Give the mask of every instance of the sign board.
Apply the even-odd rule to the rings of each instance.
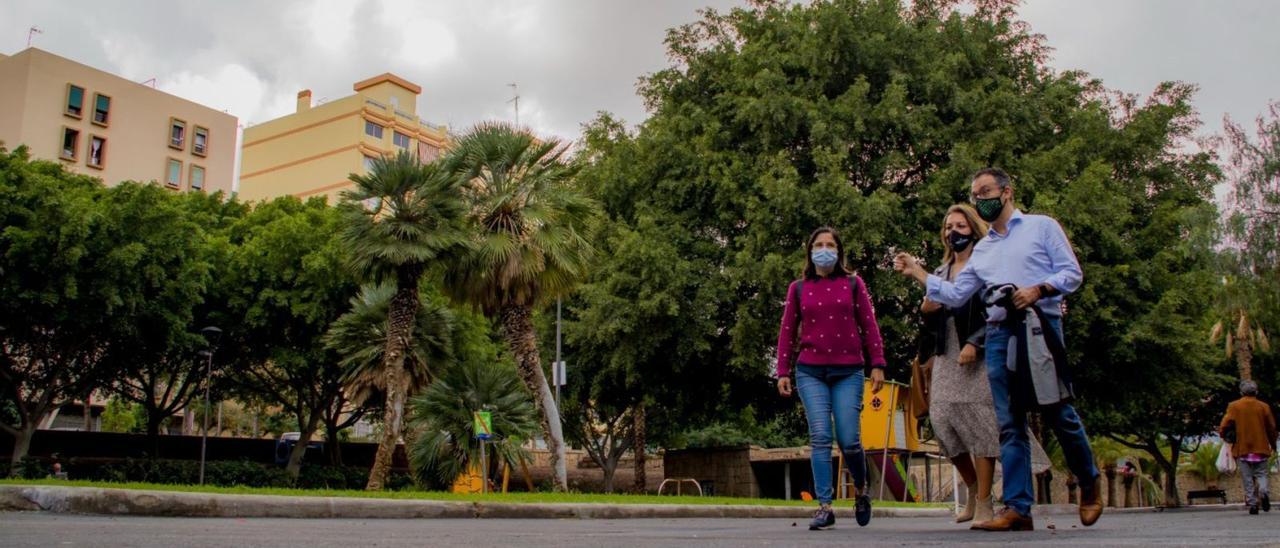
[[[487,440],[492,437],[492,416],[490,411],[477,411],[473,413],[474,431],[476,439]]]
[[[567,384],[566,377],[566,363],[563,361],[558,361],[553,364],[552,375],[552,386],[564,386]]]

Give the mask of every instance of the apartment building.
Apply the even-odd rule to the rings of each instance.
[[[231,191],[234,183],[238,125],[236,117],[36,48],[29,48],[11,56],[0,55],[0,140],[10,150],[25,144],[33,157],[62,162],[70,170],[101,178],[108,186],[127,180],[154,181],[176,191]]]
[[[240,198],[253,201],[289,195],[305,198],[320,195],[326,196],[330,204],[336,204],[342,191],[351,187],[349,174],[365,172],[373,158],[405,151],[428,163],[438,157],[449,141],[447,128],[429,123],[417,116],[417,100],[422,87],[390,73],[386,73],[353,84],[355,94],[315,105],[310,89],[298,92],[296,112],[245,129],[241,163]]]

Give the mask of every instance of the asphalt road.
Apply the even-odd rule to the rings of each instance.
[[[834,530],[813,532],[790,520],[756,519],[607,520],[330,520],[171,518],[67,515],[40,512],[0,513],[0,547],[86,546],[96,548],[116,546],[160,547],[211,546],[293,546],[322,547],[445,546],[454,547],[503,546],[540,547],[603,546],[630,547],[641,546],[831,546],[869,543],[873,546],[923,546],[986,545],[1032,542],[1050,546],[1149,546],[1172,545],[1221,546],[1280,546],[1280,511],[1251,517],[1243,512],[1177,512],[1108,515],[1092,528],[1084,528],[1068,515],[1036,519],[1037,531],[1022,533],[978,533],[938,518],[879,518],[863,529],[849,520],[841,521]]]

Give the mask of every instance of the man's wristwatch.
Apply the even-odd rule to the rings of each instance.
[[[1054,296],[1058,294],[1058,291],[1052,286],[1046,283],[1042,283],[1037,286],[1041,298],[1045,298]]]

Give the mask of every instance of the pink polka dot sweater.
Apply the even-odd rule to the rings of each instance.
[[[813,366],[858,366],[864,363],[864,345],[872,367],[885,367],[882,338],[875,317],[875,311],[864,283],[860,277],[835,277],[805,280],[800,301],[801,313],[798,318],[795,308],[796,283],[792,282],[788,290],[777,346],[777,373],[779,377],[789,375],[794,361]],[[851,302],[853,294],[850,281],[858,283],[856,308]],[[797,329],[800,320],[804,324]],[[798,349],[798,361],[794,355]]]

